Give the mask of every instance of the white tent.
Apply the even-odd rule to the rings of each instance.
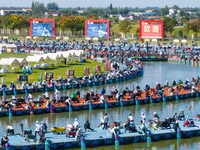
[[[46,60],[50,60],[50,56],[49,58],[48,54],[42,54],[44,55],[40,55],[45,59],[46,62]]]
[[[47,55],[50,59],[51,60],[58,60],[59,59],[59,55],[56,53],[47,53]]]
[[[28,61],[24,58],[16,58],[19,62],[21,67],[25,65],[28,65]]]
[[[17,51],[17,46],[14,44],[0,44],[0,53],[4,52],[8,52],[9,53],[10,52]]]
[[[85,50],[70,50],[66,52],[73,54],[72,55],[75,53],[75,55],[79,57],[82,52],[83,55],[84,51]]]
[[[35,55],[33,56],[29,56],[25,59],[29,62],[44,62],[46,60],[40,55]]]
[[[7,66],[8,65],[9,66],[18,65],[19,67],[20,63],[16,58],[2,58],[0,61],[0,65],[4,66],[2,65]]]
[[[57,52],[57,53],[60,57],[61,55],[65,58],[68,58],[69,54],[69,52],[67,51],[60,51],[62,52]]]
[[[2,70],[1,68],[0,73],[4,73],[8,72],[8,68],[7,70],[6,66],[11,66],[12,67],[12,71],[11,72],[16,68],[12,66],[18,65],[17,66],[19,67],[20,66],[20,62],[15,58],[2,58],[0,61],[0,65],[2,65]]]

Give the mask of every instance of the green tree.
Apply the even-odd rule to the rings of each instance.
[[[174,28],[177,24],[178,23],[175,18],[164,17],[163,22],[164,20],[164,28],[165,32],[169,32],[170,34],[171,36],[171,34],[174,29]]]
[[[50,11],[57,11],[59,8],[57,4],[58,3],[53,2],[52,3],[48,3],[47,6],[47,10]]]
[[[112,10],[113,8],[112,3],[110,3],[110,5],[109,9]]]
[[[200,20],[198,19],[194,20],[189,20],[186,25],[186,29],[188,30],[192,30],[195,34],[196,36],[198,31],[199,31],[200,27]]]
[[[46,9],[43,3],[37,2],[32,2],[32,8],[31,6],[32,10],[32,16],[35,17],[43,17],[46,10]]]
[[[126,20],[122,20],[124,21],[119,22],[119,28],[120,32],[124,33],[126,35],[130,30],[131,27],[130,24],[131,26],[130,21]]]
[[[161,8],[159,11],[159,15],[164,16],[169,14],[169,10],[168,6],[165,6],[165,8]]]

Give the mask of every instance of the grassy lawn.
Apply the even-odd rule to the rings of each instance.
[[[31,54],[25,54],[11,53],[2,53],[1,55],[0,53],[0,58],[6,58],[10,57],[19,58],[25,58]]]
[[[28,75],[29,80],[29,84],[30,83],[34,81],[38,81],[40,77],[40,73],[42,73],[43,74],[43,78],[44,80],[44,73],[47,72],[53,72],[54,74],[54,78],[56,78],[59,76],[65,77],[66,76],[66,72],[69,68],[70,69],[74,68],[75,76],[83,76],[84,74],[84,69],[85,67],[89,67],[92,74],[94,73],[94,68],[98,65],[102,66],[101,67],[101,73],[103,70],[104,65],[103,63],[92,60],[86,60],[86,62],[82,63],[78,61],[78,58],[74,58],[73,57],[72,62],[67,62],[67,64],[66,65],[62,64],[61,60],[58,60],[55,68],[55,61],[47,61],[48,67],[44,69],[43,68],[37,69],[33,69],[33,73]],[[16,66],[15,66],[16,68],[14,72],[12,74],[11,70],[11,66],[7,66],[7,68],[9,72],[4,74],[0,74],[0,77],[4,77],[5,81],[5,84],[10,84],[13,80],[16,84],[17,82],[18,74],[22,74],[22,69],[21,69]],[[4,55],[0,55],[0,58],[11,57],[26,57],[29,55],[19,54],[2,54]],[[31,66],[33,66],[35,63],[31,63]],[[41,64],[43,63],[38,63],[36,64]]]

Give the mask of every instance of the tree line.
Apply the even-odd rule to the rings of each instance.
[[[0,16],[0,28],[5,31],[9,30],[9,35],[10,34],[14,34],[14,30],[18,30],[20,35],[29,35],[30,22],[29,24],[30,19],[35,17],[38,18],[48,17],[52,18],[54,16],[45,16],[45,11],[55,11],[63,13],[61,16],[54,17],[56,24],[56,33],[62,35],[66,35],[70,36],[70,35],[79,37],[83,37],[84,31],[84,23],[85,19],[109,19],[111,23],[111,37],[119,37],[122,33],[126,38],[126,34],[127,35],[133,34],[137,39],[139,36],[139,25],[138,21],[131,20],[126,20],[120,21],[117,17],[109,18],[107,14],[127,14],[131,11],[139,11],[137,12],[145,11],[144,9],[134,8],[119,8],[113,7],[111,3],[110,6],[106,8],[92,8],[90,7],[85,9],[81,15],[76,11],[84,9],[79,7],[75,8],[59,8],[56,3],[48,3],[46,7],[44,4],[39,2],[32,2],[32,7],[31,5],[32,10],[31,14],[22,15],[14,14],[4,16]],[[196,17],[189,16],[183,9],[178,8],[178,6],[174,6],[173,8],[182,10],[178,13],[181,15],[181,19],[177,21],[177,18],[173,17],[166,17],[170,9],[166,6],[167,7],[156,10],[161,14],[164,15],[161,19],[164,20],[165,37],[180,38],[191,38],[192,33],[195,37],[199,37],[200,21],[198,17],[198,13],[197,13]],[[190,9],[192,8],[185,8],[185,10],[190,10],[194,12],[199,12],[197,8]],[[1,33],[1,35],[8,34],[8,33]]]

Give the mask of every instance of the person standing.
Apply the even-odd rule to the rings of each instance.
[[[143,111],[141,114],[141,119],[144,123],[146,121],[146,117]]]
[[[103,129],[106,129],[107,131],[108,126],[109,118],[107,114],[107,112],[104,117],[104,125]]]
[[[75,120],[73,124],[73,125],[76,131],[77,130],[79,130],[77,129],[81,126],[80,125],[76,117]]]
[[[35,136],[35,138],[37,138],[37,134],[39,134],[40,128],[41,127],[38,121],[36,121]]]

